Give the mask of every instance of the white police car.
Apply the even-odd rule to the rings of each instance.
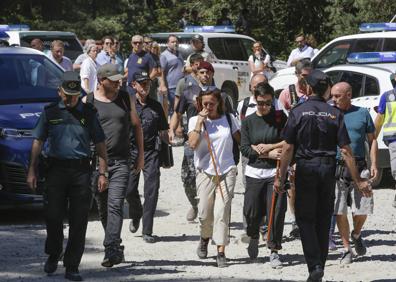
[[[185,60],[193,51],[190,45],[190,41],[194,35],[198,34],[203,37],[205,46],[205,51],[213,55],[214,59],[212,63],[215,70],[214,78],[217,86],[231,97],[235,108],[238,101],[246,97],[250,96],[249,88],[250,76],[250,72],[248,63],[248,59],[252,52],[252,46],[255,40],[248,36],[232,33],[233,29],[226,26],[208,26],[200,27],[195,26],[193,27],[187,27],[184,32],[173,32],[149,34],[151,37],[160,44],[162,51],[166,48],[167,39],[170,34],[176,35],[179,41],[179,51]],[[272,65],[277,69],[282,69],[286,67],[286,62],[275,60],[271,57]],[[268,54],[266,50],[263,51]]]
[[[396,52],[396,23],[377,23],[373,24],[365,23],[360,26],[360,32],[370,32],[372,33],[362,33],[339,37],[331,41],[322,48],[320,50],[311,60],[313,68],[324,70],[333,66],[350,63],[347,58],[351,58],[351,53],[374,52]],[[289,85],[295,83],[297,80],[294,67],[290,67],[279,71],[271,78],[270,83],[274,88],[277,93]],[[385,32],[372,32],[373,31],[387,31]],[[370,62],[366,62],[368,65]]]

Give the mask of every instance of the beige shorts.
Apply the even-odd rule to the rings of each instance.
[[[340,179],[340,180],[336,181],[335,198],[334,214],[337,215],[347,214],[348,210],[347,200],[349,194],[351,198],[351,206],[352,212],[356,215],[367,215],[373,213],[374,202],[373,197],[363,197],[362,193],[355,187],[354,183]]]

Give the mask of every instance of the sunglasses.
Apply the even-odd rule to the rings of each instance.
[[[260,106],[268,106],[268,107],[272,106],[272,101],[257,101],[257,105]]]
[[[143,42],[146,44],[150,44],[154,41],[147,41]]]
[[[132,44],[137,45],[137,44],[141,44],[144,42],[140,41],[134,41],[136,42],[132,42]]]

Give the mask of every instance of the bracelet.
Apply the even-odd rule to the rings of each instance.
[[[194,132],[200,135],[201,133],[201,131],[196,129],[193,129],[193,133]]]

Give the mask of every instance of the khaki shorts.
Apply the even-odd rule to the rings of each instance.
[[[348,210],[347,200],[349,194],[351,198],[351,207],[353,215],[367,215],[373,213],[374,202],[373,197],[363,197],[362,193],[355,187],[354,183],[340,179],[340,180],[336,181],[335,198],[334,214],[337,215],[347,214]]]

